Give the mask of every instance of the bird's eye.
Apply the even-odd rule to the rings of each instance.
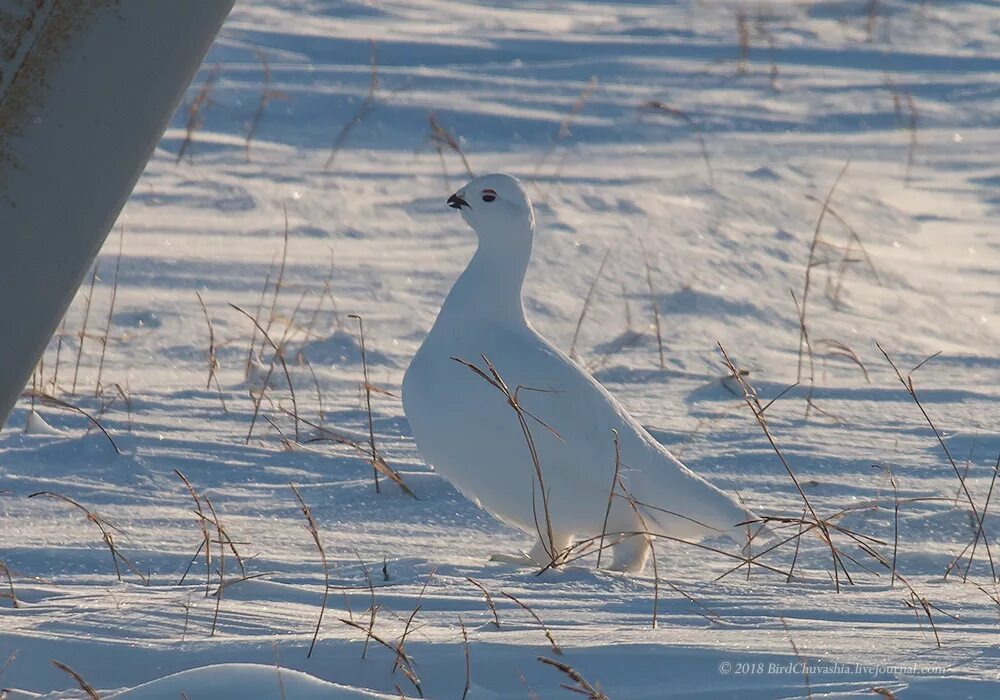
[[[497,196],[494,190],[487,189],[483,191],[482,196],[482,200],[485,202],[491,202],[495,200]]]

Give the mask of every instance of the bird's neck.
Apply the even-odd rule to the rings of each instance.
[[[465,270],[457,280],[447,298],[442,311],[457,312],[493,324],[500,324],[512,327],[520,327],[526,324],[522,300],[522,288],[531,253],[530,234],[525,241],[517,241],[518,245],[511,245],[510,237],[505,241],[497,237],[481,238],[477,250]]]

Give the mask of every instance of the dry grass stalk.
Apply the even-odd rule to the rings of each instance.
[[[175,161],[178,164],[186,154],[191,163],[191,155],[190,151],[195,133],[203,125],[204,119],[203,112],[210,103],[210,96],[216,82],[221,69],[220,64],[215,64],[198,91],[188,110],[188,116],[185,129],[185,137],[182,142]]]
[[[762,406],[754,391],[729,357],[720,342],[718,346],[723,356],[725,365],[733,374],[744,394],[743,398],[753,414],[771,446],[792,482],[812,520],[816,525],[824,542],[829,548],[833,562],[833,570],[835,586],[838,593],[840,589],[840,583],[838,568],[842,569],[850,582],[850,576],[844,566],[839,553],[833,542],[830,534],[828,522],[820,518],[817,514],[793,470],[772,435]]]
[[[402,634],[397,642],[397,647],[401,653],[405,650],[405,643],[415,617],[422,607],[421,602],[428,586],[432,578],[436,572],[436,568],[430,571],[417,597],[415,607],[408,617]],[[397,669],[401,661],[398,654],[392,669],[393,674]]]
[[[118,446],[116,442],[102,424],[99,419],[83,409],[75,405],[51,395],[40,392],[38,392],[37,397],[43,404],[67,410],[78,414],[88,419],[90,423],[97,427],[108,440],[118,455],[123,455],[124,453]]]
[[[2,572],[7,581],[9,593],[4,594],[0,594],[0,597],[10,597],[12,608],[20,608],[20,604],[17,598],[10,570],[4,561],[0,559],[0,572]],[[2,675],[2,669],[0,669],[0,675]]]
[[[989,507],[1000,467],[1000,454],[998,454],[997,461],[993,468],[993,473],[986,499],[984,503],[982,517],[975,537],[973,541],[971,553],[963,575],[963,580],[967,580],[974,559],[979,540],[981,538],[985,539],[985,534],[982,529],[986,519],[986,515]]]
[[[105,330],[101,340],[101,353],[99,363],[94,396],[100,396],[103,390],[101,382],[106,355],[118,292],[121,263],[123,255],[124,237],[124,225],[122,222],[120,230],[119,248],[115,266],[112,291]]]
[[[576,346],[582,326],[583,322],[588,311],[595,291],[611,252],[610,247],[605,254],[589,287],[574,331],[569,351],[569,356],[574,359],[579,359],[576,350]]]
[[[256,309],[254,314],[254,318],[259,320],[263,309],[263,305],[266,294],[270,284],[270,279],[274,264],[274,260],[272,257],[272,261],[265,276],[264,284],[261,290]],[[252,330],[245,365],[245,378],[250,378],[252,364],[256,347],[257,331],[256,325]]]
[[[282,367],[286,380],[293,406],[295,437],[296,443],[300,442],[300,433],[297,401],[293,384],[284,355],[283,349],[274,341],[258,320],[236,305],[229,303],[230,306],[250,320],[262,334],[265,340],[271,347],[276,358]],[[254,428],[261,404],[266,393],[271,373],[270,369],[265,378],[260,396],[254,401],[255,407],[250,426],[245,442],[248,444]]]
[[[7,658],[1,666],[0,664],[0,677],[2,677],[7,670],[17,657],[18,650],[14,650],[9,654]]]
[[[582,89],[566,115],[560,122],[551,139],[551,143],[536,166],[530,179],[532,182],[536,179],[542,168],[555,150],[560,142],[571,135],[571,125],[592,96],[597,86],[598,82],[596,75],[591,77]]]
[[[85,340],[87,336],[87,329],[96,281],[98,279],[99,261],[94,264],[89,287],[89,291],[86,297],[84,316],[81,329],[78,335],[79,340],[71,392],[71,396],[75,396],[81,362]]]
[[[60,329],[57,335],[57,341],[55,361],[53,373],[51,380],[51,395],[58,396],[58,380],[62,351],[66,330],[66,319],[64,314],[61,324]]]
[[[904,184],[908,187],[911,181],[911,173],[915,158],[915,153],[918,142],[918,111],[911,93],[908,90],[905,95],[909,112],[909,118],[907,126],[909,138]]]
[[[803,365],[806,355],[809,361],[808,393],[806,400],[806,418],[808,418],[811,409],[815,407],[812,398],[815,385],[815,365],[812,345],[809,339],[807,318],[808,310],[809,294],[811,290],[812,272],[814,267],[823,264],[817,257],[817,253],[821,240],[822,225],[829,207],[832,198],[842,178],[850,165],[850,159],[843,166],[836,177],[823,202],[815,225],[806,265],[801,300],[797,299],[793,291],[792,296],[796,306],[800,329],[797,368],[797,382],[801,382],[803,378]]]
[[[509,599],[515,603],[530,614],[543,630],[551,646],[554,653],[561,656],[563,652],[555,640],[550,630],[536,613],[526,604],[507,592],[501,591],[501,595]]]
[[[207,355],[208,369],[208,375],[206,383],[206,389],[210,389],[213,381],[215,382],[220,402],[224,413],[228,413],[222,388],[216,373],[219,368],[219,364],[216,353],[216,342],[213,322],[212,321],[200,292],[196,291],[196,295],[206,321],[209,335],[209,347]]]
[[[271,89],[272,73],[269,63],[265,54],[259,47],[255,46],[254,51],[261,65],[263,74],[261,92],[258,106],[250,123],[246,137],[244,151],[246,161],[250,161],[251,144],[269,103],[273,99],[282,99],[286,97],[285,93]]]
[[[895,363],[880,343],[875,343],[892,368],[901,384],[912,399],[935,436],[954,472],[959,481],[963,494],[968,502],[977,527],[973,542],[983,539],[989,561],[993,581],[998,581],[996,569],[990,548],[989,539],[985,530],[983,514],[978,509],[965,480],[939,430],[927,412],[919,398],[912,377],[915,372],[938,353],[927,358],[916,366],[904,377]]]
[[[365,660],[372,632],[374,626],[378,608],[375,597],[375,591],[370,570],[356,549],[355,554],[366,579],[368,589],[370,598],[369,613],[369,624],[368,628],[369,636],[366,638],[361,658]]]
[[[341,622],[349,626],[362,632],[366,635],[366,645],[369,640],[374,641],[388,650],[394,653],[401,662],[400,667],[404,674],[417,691],[420,697],[424,697],[420,680],[415,671],[412,660],[399,646],[387,641],[378,635],[371,629],[351,620],[339,618]]]
[[[357,314],[350,314],[349,317],[358,321],[365,396],[371,461],[373,472],[374,484],[376,493],[380,493],[381,489],[378,476],[379,471],[376,465],[376,457],[378,453],[375,442],[371,401],[372,386],[369,379],[363,318]]]
[[[544,476],[535,444],[527,419],[530,418],[559,438],[553,429],[524,409],[519,402],[519,391],[527,387],[518,386],[512,391],[487,357],[483,354],[482,358],[487,368],[485,371],[473,364],[457,357],[450,358],[465,366],[500,392],[504,397],[507,404],[515,413],[527,445],[537,481],[532,490],[532,505],[536,531],[552,566],[562,562],[563,553],[556,551],[552,521],[549,505],[549,492],[545,485]],[[537,516],[535,485],[541,493],[545,528],[543,532]]]
[[[295,484],[289,484],[299,504],[304,517],[307,522],[307,527],[319,553],[324,575],[324,591],[320,611],[310,646],[306,658],[310,658],[315,646],[321,626],[327,603],[330,587],[329,566],[323,545],[320,537],[318,525],[310,509],[306,504]]]
[[[215,595],[216,599],[211,628],[210,636],[214,636],[217,628],[219,614],[225,588],[233,583],[264,575],[247,576],[244,561],[237,548],[236,543],[229,535],[218,516],[210,498],[206,495],[202,495],[202,499],[208,509],[209,515],[199,514],[201,519],[214,525],[216,530],[216,538],[214,542],[219,545],[219,566],[217,571],[219,579],[219,585]],[[240,570],[240,578],[227,582],[225,578],[226,551],[227,547],[233,553]]]
[[[898,486],[894,475],[889,465],[873,465],[874,467],[883,469],[886,473],[893,491],[894,503],[893,538],[893,547],[891,569],[891,578],[890,587],[893,587],[897,578],[897,566],[899,535],[899,515],[901,502],[898,493]]]
[[[434,112],[428,112],[428,123],[430,131],[430,139],[438,153],[440,157],[445,180],[447,181],[447,173],[443,153],[445,149],[451,150],[458,155],[461,160],[467,175],[471,180],[474,176],[465,154],[457,138],[454,136],[437,121]]]
[[[210,592],[211,570],[211,539],[208,529],[209,520],[205,515],[201,503],[201,499],[191,483],[180,470],[175,468],[174,472],[183,482],[194,502],[197,521],[202,537],[201,543],[199,547],[177,585],[182,584],[188,572],[202,550],[205,556],[206,577],[205,584],[205,595],[208,596]]]
[[[307,442],[327,441],[348,446],[362,454],[371,462],[373,456],[368,447],[352,439],[305,418],[300,418],[301,422],[319,432],[320,436],[311,439]],[[375,468],[394,483],[406,494],[416,499],[416,495],[406,484],[397,472],[391,468],[381,454],[375,453],[374,462]],[[290,413],[286,409],[285,414]]]
[[[867,41],[871,43],[874,39],[874,34],[878,18],[878,10],[879,0],[868,0],[866,10],[866,27]]]
[[[467,630],[460,615],[459,619],[463,640],[463,644],[465,664],[465,682],[462,695],[461,700],[466,700],[468,693],[471,688],[471,663]]]
[[[313,330],[323,306],[324,299],[329,297],[333,306],[333,310],[336,315],[336,303],[332,295],[331,284],[335,269],[335,260],[333,248],[331,246],[330,251],[331,255],[328,273],[323,285],[323,290],[306,327],[303,333],[306,340],[307,339],[314,337]]]
[[[829,349],[826,354],[846,358],[855,364],[861,371],[864,377],[866,383],[871,383],[869,373],[866,366],[854,350],[844,343],[834,339],[826,338],[822,338],[815,341],[815,346],[826,345]]]
[[[739,50],[739,59],[737,69],[738,74],[747,74],[749,63],[750,33],[748,17],[741,7],[737,12],[736,19]]]
[[[325,421],[325,414],[321,388],[313,366],[306,355],[300,352],[300,357],[303,364],[305,364],[310,373],[312,379],[314,383],[318,404],[318,413],[319,419],[321,426]]]
[[[370,38],[370,76],[368,92],[358,111],[340,130],[334,140],[330,155],[324,165],[324,170],[329,170],[333,163],[340,149],[354,128],[367,117],[368,112],[376,105],[379,83],[377,65],[377,49],[375,40]]]
[[[602,557],[605,546],[605,539],[610,512],[617,485],[619,482],[619,475],[621,463],[620,446],[620,436],[617,429],[612,429],[615,457],[615,461],[613,477],[609,491],[605,515],[603,521],[598,550],[596,568],[600,570]]]
[[[683,111],[657,100],[652,100],[643,104],[639,109],[651,110],[683,121],[691,128],[695,135],[700,148],[702,159],[705,165],[709,183],[713,188],[715,186],[714,171],[711,164],[704,136],[702,125]]]
[[[560,684],[560,687],[571,692],[582,695],[590,700],[609,700],[608,696],[601,690],[599,684],[595,686],[590,683],[577,671],[569,665],[546,657],[540,656],[536,659],[544,664],[555,668],[561,672],[573,681],[575,685]]]
[[[823,240],[819,242],[826,247],[842,251],[843,255],[839,265],[836,284],[828,277],[827,293],[836,308],[840,307],[840,296],[846,271],[850,264],[859,261],[853,256],[853,247],[857,246],[875,281],[880,286],[884,285],[874,264],[859,234],[834,207],[826,202],[826,213],[837,221],[848,233],[848,241],[846,246],[840,247],[835,246]],[[823,205],[823,200],[808,193],[805,198]]]
[[[115,383],[114,386],[119,395],[125,403],[127,415],[127,430],[130,434],[133,430],[133,416],[131,392],[129,385],[128,374],[126,371],[126,387],[123,388],[120,383]]]
[[[801,663],[805,686],[808,700],[812,700],[812,692],[809,671],[808,660],[801,655],[789,628],[786,620],[782,616],[781,621],[787,635],[794,654]]]
[[[283,238],[281,260],[276,280],[267,321],[265,333],[269,333],[277,316],[277,307],[281,290],[283,286],[289,247],[289,224],[287,206],[283,204]],[[264,345],[265,341],[261,341],[261,353],[265,349]]]
[[[659,305],[656,299],[652,278],[652,274],[648,256],[642,240],[639,239],[640,248],[643,258],[646,279],[650,303],[652,307],[654,319],[654,324],[657,341],[659,365],[660,370],[665,369],[665,361],[662,337]]]
[[[470,577],[466,577],[466,580],[480,590],[484,597],[487,605],[494,618],[493,623],[497,629],[500,629],[500,621],[498,611],[490,594],[486,588],[481,583]]]
[[[149,580],[119,549],[114,541],[113,532],[124,535],[124,532],[102,517],[69,497],[50,491],[39,491],[29,495],[28,498],[43,496],[70,504],[84,513],[88,521],[93,523],[100,531],[104,543],[107,547],[111,555],[115,574],[118,581],[122,581],[121,572],[118,565],[119,560],[126,565],[145,585],[149,585]]]
[[[67,665],[52,658],[50,662],[58,669],[71,676],[77,684],[80,689],[92,700],[100,700],[100,696],[94,688],[77,672]]]

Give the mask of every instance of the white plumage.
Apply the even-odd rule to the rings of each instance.
[[[512,391],[520,386],[519,405],[553,431],[527,418],[545,483],[555,550],[562,551],[575,540],[601,535],[616,462],[612,430],[620,435],[620,476],[637,506],[624,497],[614,497],[606,531],[614,544],[611,568],[636,572],[644,566],[649,548],[647,537],[614,535],[646,531],[685,539],[732,532],[748,516],[744,508],[728,495],[694,474],[654,439],[592,376],[533,329],[524,316],[521,291],[532,248],[535,222],[531,205],[518,180],[505,174],[477,177],[447,201],[478,234],[478,250],[448,295],[430,332],[414,357],[403,380],[403,406],[418,447],[426,461],[468,497],[500,519],[540,538],[529,556],[541,565],[550,563],[550,549],[536,472],[518,417],[501,392],[453,357],[487,369],[482,358],[487,358]]]

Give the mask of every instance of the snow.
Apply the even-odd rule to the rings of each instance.
[[[426,697],[461,697],[466,680],[462,623],[468,634],[471,698],[573,697],[559,685],[574,682],[536,657],[564,661],[613,698],[871,696],[875,686],[912,698],[997,696],[999,608],[981,541],[968,580],[942,574],[977,531],[956,477],[933,433],[874,343],[878,341],[905,373],[934,352],[912,381],[982,511],[1000,447],[1000,371],[997,129],[1000,19],[991,3],[880,2],[869,41],[867,2],[736,4],[505,1],[499,7],[432,0],[397,3],[244,0],[238,4],[186,99],[189,106],[217,63],[219,72],[186,160],[174,162],[186,134],[187,108],[177,114],[124,211],[125,249],[102,377],[103,398],[93,397],[117,254],[116,235],[102,254],[75,398],[69,395],[89,278],[66,319],[58,394],[101,420],[123,455],[82,415],[35,405],[59,435],[24,434],[31,402],[22,399],[0,439],[0,548],[20,605],[0,597],[0,665],[0,686],[52,697],[82,697],[75,680],[49,662],[64,662],[107,698],[121,692],[226,697],[279,697],[278,665],[288,698],[338,692],[418,695],[389,650],[363,633],[375,597],[375,635],[395,644],[417,606],[404,646]],[[456,137],[475,172],[509,171],[524,180],[536,207],[538,234],[525,288],[528,317],[566,352],[604,252],[612,251],[587,310],[575,349],[585,365],[655,437],[720,489],[737,490],[763,513],[799,517],[803,501],[720,363],[719,340],[767,402],[797,380],[799,325],[790,289],[800,298],[820,203],[849,159],[822,226],[822,239],[808,300],[808,328],[816,353],[814,409],[806,419],[807,380],[765,411],[771,431],[817,511],[824,515],[868,503],[839,523],[885,542],[874,547],[891,558],[895,524],[892,473],[899,496],[897,570],[930,606],[935,630],[906,586],[842,538],[844,550],[879,576],[846,562],[855,584],[833,589],[829,549],[815,537],[802,538],[793,578],[745,567],[716,581],[739,561],[677,543],[656,545],[660,580],[656,630],[652,567],[635,577],[596,572],[592,558],[546,573],[486,561],[494,551],[531,547],[531,538],[494,520],[428,469],[418,455],[398,397],[402,374],[474,247],[474,238],[443,201],[468,178],[460,158],[444,145],[445,176],[428,127],[428,112]],[[247,445],[253,409],[244,376],[252,324],[229,303],[253,314],[272,261],[271,290],[282,256],[286,209],[289,244],[274,324],[278,338],[303,297],[287,358],[300,416],[346,436],[361,448],[310,439],[325,433],[301,423],[298,446],[284,371],[262,352],[252,386],[271,385]],[[247,580],[227,551],[223,598],[206,597],[204,558],[178,583],[204,536],[176,468],[208,499],[245,561]],[[349,314],[363,315],[375,442],[418,498],[409,498],[384,478],[374,492],[358,324]],[[296,484],[316,521],[330,567],[331,594],[315,648],[307,658],[324,591],[323,565],[289,483]],[[150,584],[119,560],[121,583],[96,523],[64,500],[28,496],[40,490],[65,494],[114,526],[113,542]],[[374,101],[324,170],[334,140],[361,108],[369,89],[372,37],[380,78]],[[255,46],[268,58],[271,93],[247,159],[243,144],[265,82]],[[225,413],[208,371],[209,333],[196,290],[212,318]],[[858,232],[878,278],[853,245],[839,283],[848,232],[832,211]],[[701,128],[711,178],[695,131],[683,118],[641,106],[653,101],[681,110]],[[749,62],[739,74],[739,8],[749,18]],[[660,364],[641,239],[666,347]],[[788,544],[762,560],[786,572],[795,552]],[[538,622],[501,591],[529,605],[564,653],[557,656]],[[916,142],[908,179],[910,95],[916,110]],[[498,629],[479,589],[467,577],[489,590],[501,621]],[[991,506],[984,525],[995,553],[998,521]],[[47,351],[42,386],[52,379],[58,345]],[[218,545],[214,543],[210,592],[218,588]],[[856,352],[866,375],[834,343]]]

